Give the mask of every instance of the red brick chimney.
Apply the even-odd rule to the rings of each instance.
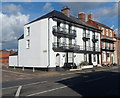
[[[67,16],[69,17],[70,15],[70,8],[67,7],[69,6],[64,6],[66,7],[63,7],[62,11],[61,9],[62,13],[63,13]]]
[[[85,20],[86,16],[84,12],[80,12],[78,15],[78,19],[84,22],[85,22]]]
[[[88,21],[93,19],[93,14],[91,13],[89,14],[88,15]]]

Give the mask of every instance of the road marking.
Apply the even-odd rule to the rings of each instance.
[[[41,83],[39,84],[46,83],[48,81],[44,81],[42,82],[37,82],[29,84],[23,85],[24,86],[32,85],[37,84]]]
[[[21,86],[26,86],[35,84],[39,84],[40,83],[40,84],[45,83],[48,81],[43,81],[41,82],[37,82],[28,84],[15,86],[4,88],[1,89],[6,89],[15,88]]]
[[[73,77],[71,77],[66,77],[59,80],[63,80],[71,78]]]
[[[18,86],[20,87],[17,89],[16,95],[15,93],[15,98],[18,98],[20,94],[20,92],[22,88],[22,86]]]
[[[95,79],[84,81],[86,82],[90,82],[98,80],[105,78],[105,75],[104,77],[100,77]]]
[[[26,96],[32,96],[41,94],[53,91],[64,88],[68,87],[67,86],[63,86],[61,87],[52,89],[44,91],[41,92],[28,95]]]

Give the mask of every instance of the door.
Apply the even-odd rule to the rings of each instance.
[[[60,65],[60,54],[58,52],[56,55],[56,67],[59,67]]]
[[[100,64],[99,59],[99,53],[97,56],[97,64]]]
[[[89,54],[89,62],[91,65],[92,61],[91,54]]]

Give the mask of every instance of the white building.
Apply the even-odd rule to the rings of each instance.
[[[86,23],[81,20],[82,14],[78,14],[78,18],[77,18],[70,16],[70,8],[66,7],[62,9],[62,13],[55,10],[31,22],[30,22],[24,26],[24,33],[18,40],[18,56],[16,56],[16,61],[14,60],[15,63],[9,63],[9,66],[26,67],[48,68],[64,67],[68,67],[72,65],[74,65],[78,66],[81,62],[86,61],[90,63],[91,64],[96,65],[100,64],[100,32],[102,31]],[[10,56],[10,58],[13,57],[14,56]]]

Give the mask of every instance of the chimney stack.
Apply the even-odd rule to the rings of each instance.
[[[78,19],[84,22],[85,22],[85,20],[86,16],[84,12],[80,12],[78,15]]]
[[[63,13],[67,16],[69,17],[70,15],[70,8],[67,7],[69,6],[64,6],[66,7],[63,7],[62,11],[61,9],[62,13]]]
[[[89,14],[88,15],[88,21],[93,19],[93,14],[91,13]]]

